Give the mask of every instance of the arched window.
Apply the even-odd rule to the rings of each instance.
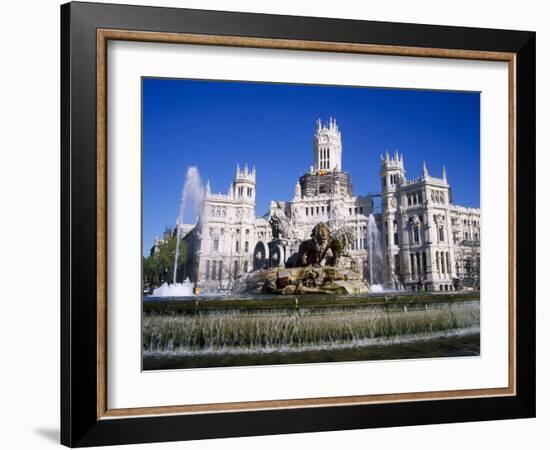
[[[237,240],[235,243],[235,252],[238,253],[239,253],[240,249],[240,242]]]
[[[236,279],[239,273],[239,264],[237,260],[234,261],[233,273],[233,277]]]
[[[436,251],[435,255],[437,270],[439,274],[441,271],[440,265],[439,252]]]
[[[249,241],[245,241],[244,251],[246,254],[249,250]]]
[[[206,280],[209,280],[210,274],[210,261],[208,260],[206,261],[205,276]]]
[[[221,282],[222,278],[223,266],[222,261],[219,261],[218,264],[218,278]]]
[[[246,274],[248,271],[248,261],[244,261],[244,265],[243,270]]]

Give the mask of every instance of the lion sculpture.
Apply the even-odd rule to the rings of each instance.
[[[347,249],[350,242],[354,237],[350,228],[343,227],[331,233],[329,226],[325,223],[319,223],[313,228],[310,239],[301,242],[297,253],[291,257],[287,263],[287,267],[298,267],[313,266],[317,267],[323,265],[332,266],[334,267],[338,265],[339,259],[343,256],[347,256]]]

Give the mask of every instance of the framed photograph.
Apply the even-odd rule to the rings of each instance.
[[[535,33],[530,32],[69,2],[61,7],[62,100],[62,193],[61,442],[70,447],[535,417]]]

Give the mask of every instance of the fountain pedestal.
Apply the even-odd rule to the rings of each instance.
[[[367,293],[369,289],[368,285],[363,281],[361,275],[354,270],[327,266],[307,266],[291,268],[275,267],[253,272],[238,280],[233,290],[237,293],[274,294],[287,295],[316,294],[356,294]]]

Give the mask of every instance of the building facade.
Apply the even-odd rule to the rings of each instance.
[[[380,158],[381,194],[354,195],[350,175],[342,169],[343,152],[341,134],[336,121],[331,118],[326,125],[318,121],[313,139],[313,166],[297,180],[292,200],[271,201],[268,218],[256,216],[256,170],[237,166],[235,177],[226,194],[212,193],[208,182],[205,191],[203,214],[196,226],[189,232],[189,225],[181,224],[182,235],[188,242],[187,276],[203,289],[228,290],[236,278],[252,270],[254,251],[273,240],[269,217],[283,216],[288,225],[284,237],[289,246],[285,259],[298,250],[299,243],[309,238],[312,228],[321,221],[351,230],[355,238],[351,240],[348,251],[368,283],[384,283],[385,287],[440,291],[479,287],[480,210],[452,204],[451,190],[444,168],[441,177],[430,176],[424,163],[420,178],[406,178],[403,155],[396,152],[392,157],[388,153]],[[369,270],[369,252],[374,247],[368,242],[369,223],[375,223],[380,240],[381,259],[375,263],[383,266],[383,280],[369,279],[373,272]],[[380,197],[381,206],[378,211],[374,211],[375,197]]]
[[[249,169],[245,163],[243,170],[237,165],[234,180],[230,185],[227,193],[213,193],[208,182],[204,194],[204,207],[201,218],[193,231],[185,235],[188,246],[188,256],[185,274],[204,290],[226,290],[230,288],[234,280],[242,274],[252,270],[252,252],[256,241],[270,239],[271,230],[266,219],[256,217],[256,168]]]
[[[396,152],[394,156],[387,154],[380,158],[381,171],[382,221],[383,244],[391,283],[398,284],[412,290],[453,290],[464,287],[465,269],[472,254],[477,253],[477,266],[479,269],[480,209],[466,208],[452,204],[451,188],[444,167],[440,178],[430,175],[424,163],[420,177],[408,179],[406,176],[403,157]]]

